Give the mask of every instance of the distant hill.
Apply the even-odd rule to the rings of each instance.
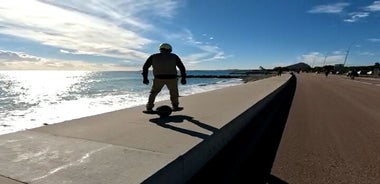
[[[299,63],[287,66],[286,68],[288,68],[290,70],[308,70],[312,68],[307,64],[302,62]]]

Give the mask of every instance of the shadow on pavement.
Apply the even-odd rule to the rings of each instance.
[[[269,95],[271,100],[266,100],[265,105],[261,105],[264,99],[251,108],[262,107],[255,117],[253,117],[248,125],[211,160],[194,176],[190,179],[189,184],[216,183],[232,183],[283,184],[288,183],[270,174],[276,154],[288,116],[292,102],[296,87],[296,78],[294,75],[288,82],[277,90],[277,94],[273,93]],[[248,110],[242,114],[253,112]]]
[[[218,129],[216,128],[201,122],[197,120],[190,116],[182,115],[173,115],[175,116],[171,116],[162,118],[158,118],[150,119],[149,121],[158,125],[159,126],[166,128],[196,137],[198,137],[202,139],[206,139],[209,135],[194,131],[182,128],[175,126],[171,125],[174,123],[181,123],[185,121],[188,121],[202,128],[212,132],[216,132]]]
[[[268,184],[288,184],[288,183],[273,175],[271,175],[267,178],[269,179],[265,182]]]

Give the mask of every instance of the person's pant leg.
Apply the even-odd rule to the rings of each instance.
[[[166,82],[166,84],[169,90],[170,95],[170,99],[173,107],[178,107],[179,103],[179,99],[177,98],[179,98],[178,85],[178,79],[167,79]]]
[[[154,107],[154,105],[155,99],[158,94],[162,89],[165,84],[165,81],[161,79],[155,79],[154,78],[153,83],[150,93],[147,105],[146,106],[147,109],[150,109]]]

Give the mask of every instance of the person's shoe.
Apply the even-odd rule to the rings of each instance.
[[[184,109],[183,107],[174,106],[173,109],[173,111],[180,111]]]
[[[153,112],[153,108],[146,108],[146,111],[149,112]]]

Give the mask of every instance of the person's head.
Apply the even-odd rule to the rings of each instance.
[[[168,52],[168,53],[172,52],[172,48],[170,44],[166,43],[161,43],[163,44],[160,44],[159,48],[160,52]]]

